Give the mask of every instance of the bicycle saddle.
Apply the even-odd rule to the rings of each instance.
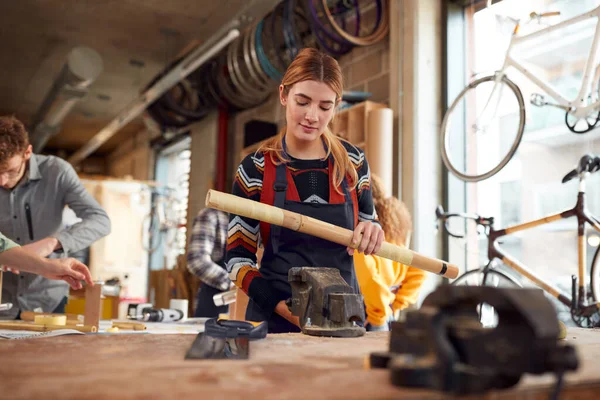
[[[580,174],[586,172],[592,173],[597,172],[600,168],[600,157],[589,154],[584,154],[581,158],[576,168],[571,171],[562,178],[562,183],[565,183],[576,177]]]

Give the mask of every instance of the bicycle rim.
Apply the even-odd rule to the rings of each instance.
[[[486,286],[503,287],[521,287],[517,280],[511,276],[501,271],[495,269],[491,269],[484,273],[487,273],[486,282]],[[478,269],[466,272],[453,281],[451,285],[479,286],[483,285],[484,272],[482,269]]]
[[[600,297],[600,266],[597,264],[600,264],[600,246],[596,251],[593,260],[591,268],[590,276],[591,286],[591,291],[594,302],[598,302]]]
[[[144,250],[150,253],[154,252],[160,245],[162,240],[160,232],[160,225],[158,217],[155,213],[147,215],[144,219],[142,223],[142,246]]]
[[[519,87],[505,76],[495,85],[496,76],[492,75],[475,80],[462,91],[453,102],[447,111],[442,122],[440,142],[442,159],[448,170],[458,178],[467,182],[477,182],[491,177],[499,172],[514,156],[522,139],[525,123],[525,106]]]

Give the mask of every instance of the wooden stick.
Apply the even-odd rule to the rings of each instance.
[[[214,190],[209,190],[205,202],[206,206],[226,212],[285,227],[289,229],[325,239],[336,243],[356,249],[359,245],[352,243],[353,231],[336,226],[313,218],[276,207]],[[427,257],[405,248],[384,241],[376,255],[453,279],[458,276],[459,270],[457,266],[438,259]]]
[[[145,330],[148,328],[143,323],[133,322],[117,322],[113,321],[112,326],[120,329],[129,330],[133,330],[138,331]]]
[[[101,312],[102,305],[101,300],[102,283],[95,282],[94,286],[87,285],[85,291],[85,305],[84,324],[94,326],[97,328],[99,327],[99,323]]]
[[[95,326],[85,325],[38,325],[27,322],[8,322],[0,321],[0,329],[15,330],[22,330],[43,332],[64,329],[69,329],[76,330],[81,332],[92,333],[97,332],[97,328]]]
[[[66,315],[67,319],[67,324],[73,324],[75,325],[84,323],[84,319],[83,315],[75,314],[57,314],[41,312],[23,311],[20,315],[20,319],[24,321],[34,321],[36,316],[42,315],[49,316],[57,316]]]

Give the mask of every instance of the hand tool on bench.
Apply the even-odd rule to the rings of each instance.
[[[273,224],[321,238],[356,249],[358,244],[352,242],[353,236],[353,231],[306,216],[276,207],[214,190],[208,190],[205,203],[207,207]],[[459,271],[458,267],[445,261],[427,257],[409,249],[386,242],[384,242],[376,255],[453,279],[457,277]]]
[[[237,288],[236,290],[235,288],[228,291],[216,294],[213,297],[213,301],[216,306],[223,306],[228,305],[235,302],[236,300],[236,294]]]
[[[205,331],[198,334],[187,353],[184,359],[249,359],[249,341],[265,338],[267,334],[267,322],[259,322],[219,319],[213,318],[206,321],[205,326]]]
[[[405,321],[392,323],[389,352],[370,354],[370,367],[390,369],[392,383],[397,386],[430,389],[460,395],[481,393],[496,389],[509,388],[517,384],[524,373],[540,374],[551,372],[559,376],[559,388],[563,373],[578,369],[578,358],[574,347],[562,344],[558,339],[559,327],[555,309],[539,288],[500,288],[484,286],[457,286],[445,285],[439,287],[425,299],[420,309],[407,311]],[[480,321],[480,311],[485,303],[494,308],[497,315],[497,325],[493,327],[483,327]]]

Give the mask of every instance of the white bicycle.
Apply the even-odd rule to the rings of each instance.
[[[565,123],[573,133],[582,134],[594,129],[600,120],[600,98],[599,93],[600,67],[597,60],[598,45],[600,38],[600,6],[594,10],[526,35],[518,35],[520,20],[509,18],[515,25],[505,57],[502,68],[491,75],[474,80],[465,88],[452,103],[446,113],[442,122],[440,142],[443,161],[446,166],[455,176],[464,181],[475,182],[489,178],[499,172],[511,159],[517,151],[523,136],[525,125],[525,107],[522,93],[518,85],[507,77],[506,70],[512,66],[522,73],[524,78],[535,84],[554,100],[554,103],[547,102],[544,95],[533,93],[530,100],[533,105],[541,107],[548,105],[562,109],[566,112]],[[576,97],[569,100],[552,87],[551,83],[541,77],[526,67],[516,58],[514,48],[518,44],[533,41],[550,33],[590,19],[596,19],[595,33],[586,63],[580,88]],[[530,16],[529,22],[561,14],[558,12],[537,13],[532,12]]]

